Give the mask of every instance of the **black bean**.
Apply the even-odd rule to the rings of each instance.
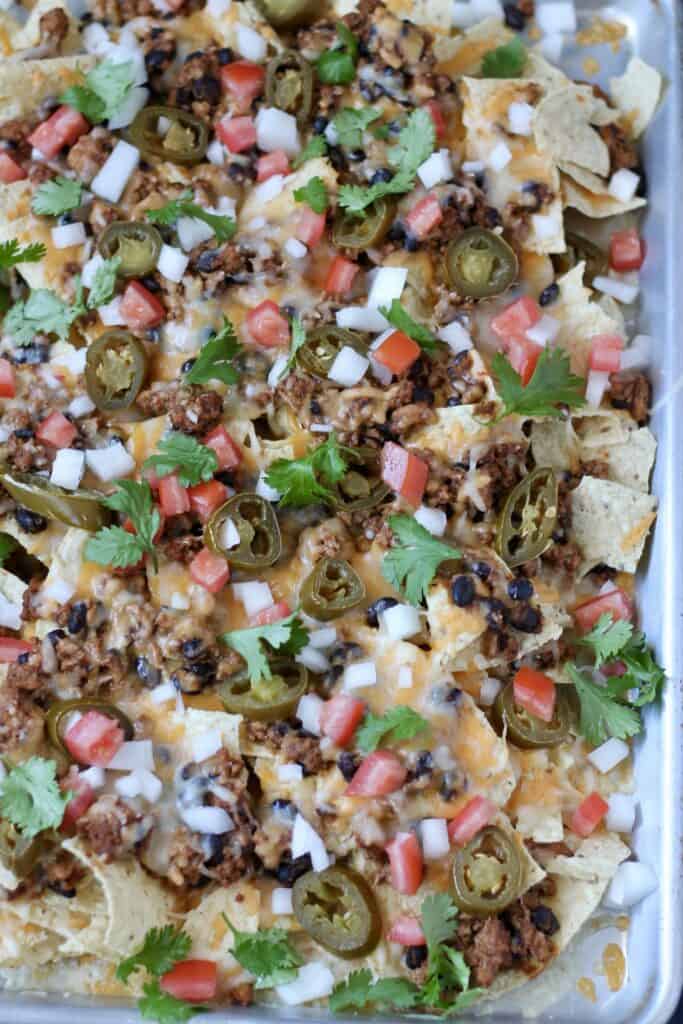
[[[220,65],[223,66],[233,61],[234,57],[233,51],[227,47],[223,47],[218,49],[216,56]]]
[[[198,658],[204,652],[204,644],[202,639],[198,638],[193,638],[189,640],[183,641],[181,647],[183,655],[186,659],[191,660]]]
[[[450,396],[445,404],[449,407],[456,407],[462,405],[462,399],[458,396]]]
[[[158,49],[151,49],[145,56],[145,66],[148,73],[152,73],[163,70],[169,62],[169,55],[166,50]]]
[[[161,673],[159,669],[150,664],[147,658],[143,656],[138,656],[135,662],[135,669],[138,676],[145,685],[151,688],[156,687],[161,681]]]
[[[375,170],[370,180],[370,184],[372,185],[380,183],[385,183],[391,180],[393,173],[389,168],[382,167]]]
[[[73,223],[73,216],[68,212],[60,215],[57,220],[58,225],[63,226]]]
[[[184,666],[185,670],[191,673],[204,681],[208,681],[214,677],[216,672],[216,665],[214,661],[209,660],[203,661],[194,661]]]
[[[16,438],[20,440],[28,440],[34,437],[35,431],[31,428],[25,427],[27,428],[20,428],[16,429],[13,433]]]
[[[389,596],[385,596],[378,599],[369,606],[366,611],[366,621],[369,626],[376,628],[379,626],[379,615],[388,609],[394,607],[398,604],[397,600]]]
[[[328,157],[334,169],[338,171],[342,171],[346,169],[347,163],[345,156],[341,148],[337,146],[330,146],[328,149]]]
[[[63,629],[58,628],[52,630],[48,632],[47,637],[54,648],[60,639],[64,638],[67,635]]]
[[[329,122],[327,118],[321,115],[317,115],[312,124],[312,130],[314,135],[320,135],[324,133],[326,129]]]
[[[12,361],[17,365],[34,365],[46,362],[49,356],[48,346],[43,344],[36,343],[22,348],[15,349],[12,354]]]
[[[34,534],[41,532],[47,529],[48,523],[47,519],[43,516],[21,506],[16,509],[14,514],[19,527],[27,533]]]
[[[559,930],[560,926],[558,921],[552,910],[548,907],[541,905],[531,911],[531,918],[532,922],[537,929],[547,935],[553,935]]]
[[[348,156],[349,160],[353,162],[360,162],[366,159],[366,153],[364,149],[360,148],[354,148],[349,151]]]
[[[322,408],[320,404],[316,399],[312,399],[310,403],[310,410],[311,414],[316,415],[320,415],[322,411]]]
[[[399,222],[395,222],[390,228],[387,234],[387,240],[394,242],[403,242],[405,235],[405,229]]]
[[[213,76],[206,74],[194,80],[192,86],[193,94],[196,100],[201,101],[205,101],[211,104],[216,104],[220,100],[221,94],[221,86],[219,80]]]
[[[433,770],[433,758],[431,752],[427,750],[419,751],[413,773],[413,778],[419,778],[425,775],[429,775]]]
[[[460,700],[462,695],[462,691],[456,687],[451,687],[446,694],[444,699],[446,703],[453,704],[457,704]]]
[[[224,861],[224,848],[227,836],[223,835],[212,835],[206,834],[201,837],[201,843],[202,849],[205,854],[204,866],[208,868],[212,868],[216,867]]]
[[[28,663],[29,656],[29,652],[22,652],[17,659],[17,663],[22,665]]]
[[[406,251],[411,252],[415,252],[419,247],[419,240],[413,235],[409,232],[406,232],[403,243],[403,247]]]
[[[192,102],[192,90],[188,87],[184,86],[178,88],[176,91],[176,105],[183,107],[190,106]]]
[[[233,487],[235,483],[235,478],[233,472],[226,470],[214,474],[214,478],[229,487]],[[198,536],[203,532],[200,528]]]
[[[405,963],[408,969],[413,970],[419,969],[427,961],[427,948],[425,944],[420,946],[409,946],[406,951],[405,956]]]
[[[452,579],[450,590],[453,603],[459,607],[466,607],[472,604],[476,594],[474,583],[470,576],[462,575]]]
[[[523,31],[525,27],[525,17],[521,10],[513,3],[506,3],[504,6],[505,24],[514,31]]]
[[[487,580],[491,573],[491,566],[484,562],[479,561],[477,562],[471,563],[470,567],[472,572],[474,572],[481,580]]]
[[[66,887],[65,881],[48,882],[48,889],[66,899],[73,899],[77,894],[77,890],[73,887]]]
[[[288,886],[292,886],[297,879],[312,869],[312,864],[310,854],[306,853],[292,860],[290,852],[283,855],[283,856],[275,872],[277,880],[282,884]]]
[[[156,278],[150,276],[146,276],[141,278],[141,282],[147,290],[153,292],[157,293],[161,291],[161,286],[159,282]]]
[[[359,760],[357,756],[350,752],[346,751],[339,755],[337,763],[338,768],[346,782],[350,782],[355,774],[359,764]]]
[[[559,285],[555,282],[553,282],[545,288],[539,297],[539,304],[542,308],[555,302],[559,296]]]
[[[69,612],[67,626],[69,633],[75,634],[85,629],[87,621],[87,607],[86,603],[81,601],[73,604]]]
[[[284,821],[293,822],[298,812],[296,806],[289,800],[282,798],[277,798],[271,805],[274,812],[277,817]]]
[[[519,601],[528,601],[533,594],[533,584],[527,577],[520,577],[511,581],[508,586],[508,594],[512,600]]]
[[[526,605],[510,614],[509,619],[510,625],[519,631],[527,633],[533,633],[538,631],[541,626],[541,613],[530,605]]]

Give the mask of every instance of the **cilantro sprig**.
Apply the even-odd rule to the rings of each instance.
[[[117,256],[106,260],[97,267],[88,296],[87,303],[88,308],[95,309],[108,303],[112,298],[115,291],[117,276],[121,263],[121,258]]]
[[[517,78],[522,74],[527,58],[527,51],[519,37],[515,36],[511,41],[485,53],[482,60],[482,73],[484,78]]]
[[[102,499],[106,506],[121,513],[129,519],[136,532],[131,534],[121,526],[115,525],[102,528],[86,542],[84,553],[86,559],[102,565],[124,568],[135,565],[148,553],[156,570],[157,560],[154,538],[160,526],[159,512],[153,506],[151,489],[147,483],[127,480],[118,480],[115,492]]]
[[[320,157],[325,156],[327,152],[327,143],[324,135],[314,135],[293,161],[293,168],[297,169],[309,160]]]
[[[40,184],[34,195],[31,206],[34,213],[45,216],[58,216],[80,205],[83,186],[80,181],[69,179],[61,176]]]
[[[280,493],[280,506],[302,506],[320,503],[331,503],[335,498],[330,488],[339,482],[347,471],[349,458],[353,456],[353,450],[340,445],[333,431],[326,441],[301,458],[292,460],[280,459],[272,463],[266,474],[266,483]]]
[[[306,331],[301,320],[296,316],[291,318],[290,324],[291,328],[290,345],[286,366],[284,372],[291,370],[295,366],[298,351],[306,342],[307,338]]]
[[[403,592],[410,603],[419,606],[425,599],[430,585],[440,565],[445,561],[459,558],[461,554],[459,550],[437,539],[412,517],[407,515],[389,516],[388,523],[398,542],[383,557],[381,570],[384,578],[397,590]]]
[[[138,1008],[142,1018],[155,1021],[159,1024],[181,1024],[191,1019],[197,1014],[207,1011],[207,1007],[184,1001],[161,989],[159,981],[155,979],[143,985],[143,995],[138,1001]]]
[[[337,135],[339,143],[343,147],[351,149],[360,147],[362,143],[362,135],[366,128],[381,116],[381,112],[369,107],[357,109],[345,107],[334,118],[332,123]]]
[[[417,342],[424,351],[431,354],[437,351],[441,343],[433,332],[413,319],[397,299],[393,299],[390,307],[380,307],[380,312],[392,325]]]
[[[27,299],[16,301],[6,314],[4,322],[4,331],[13,337],[16,344],[22,346],[30,344],[37,333],[54,334],[61,340],[67,340],[72,324],[86,311],[81,294],[74,303],[66,303],[54,292],[48,289],[37,289],[31,291]]]
[[[22,248],[17,239],[12,239],[0,243],[0,270],[8,270],[21,263],[30,262],[39,262],[46,254],[46,248],[44,244],[40,242],[36,243],[31,243]]]
[[[203,384],[213,380],[218,380],[228,385],[235,385],[240,378],[233,362],[242,350],[242,346],[237,338],[234,327],[228,318],[224,317],[223,326],[203,346],[186,376],[187,384]]]
[[[275,623],[227,632],[222,635],[223,641],[245,659],[251,683],[255,684],[273,679],[269,663],[269,656],[275,651],[292,655],[297,654],[307,644],[309,633],[296,612]],[[267,696],[267,686],[262,686],[264,697]]]
[[[46,829],[58,828],[62,821],[65,808],[73,794],[61,791],[56,776],[56,761],[34,756],[12,768],[0,783],[0,815],[12,823],[26,838],[31,839]]]
[[[114,116],[120,109],[134,85],[135,79],[134,65],[132,61],[117,63],[111,60],[106,60],[87,73],[82,84],[72,86],[61,95],[59,102],[68,105],[81,113],[93,124],[100,123]]]
[[[218,467],[218,460],[213,449],[192,437],[179,432],[172,432],[158,442],[158,452],[145,460],[144,466],[153,469],[157,476],[162,478],[176,472],[182,487],[190,487],[211,480]]]
[[[342,85],[351,83],[355,77],[356,65],[358,57],[358,43],[353,34],[343,22],[337,22],[336,29],[339,42],[332,48],[322,53],[316,62],[317,78],[324,84]]]
[[[318,176],[314,176],[303,186],[295,190],[293,194],[296,201],[307,204],[315,213],[320,214],[324,213],[329,204],[329,199],[327,187],[323,179]]]
[[[144,969],[158,977],[171,970],[176,963],[187,958],[191,947],[190,936],[170,925],[160,928],[152,928],[146,933],[142,946],[134,953],[119,963],[116,970],[116,977],[125,984],[133,972],[139,969]]]
[[[509,415],[559,417],[563,415],[563,406],[576,409],[585,406],[585,381],[571,372],[569,356],[560,348],[551,350],[543,349],[529,382],[524,386],[521,377],[502,353],[496,353],[492,360],[492,370],[497,382],[503,408],[494,422],[499,421]]]
[[[610,687],[600,685],[591,680],[585,671],[578,670],[573,663],[567,663],[566,670],[575,687],[580,703],[580,712],[579,731],[592,745],[599,745],[611,737],[625,739],[639,734],[642,724],[638,710],[628,706],[611,694]]]
[[[338,983],[329,997],[329,1009],[336,1014],[348,1010],[363,1010],[370,1006],[379,1011],[410,1009],[420,1004],[420,990],[416,984],[404,978],[397,977],[381,978],[375,982],[368,967],[352,971],[344,981]]]
[[[158,208],[147,210],[146,215],[150,221],[171,227],[179,218],[184,217],[200,220],[206,224],[213,230],[216,240],[220,243],[225,243],[233,237],[237,228],[236,222],[230,216],[211,213],[192,200],[193,193],[190,189],[186,189],[175,199]]]
[[[244,932],[236,929],[225,915],[222,915],[233,933],[234,943],[231,953],[240,964],[256,978],[255,989],[269,988],[294,980],[299,968],[305,960],[291,944],[286,930],[276,927],[258,929],[254,932]]]
[[[619,654],[630,642],[634,633],[632,624],[624,620],[614,620],[610,614],[602,614],[590,631],[578,640],[579,645],[590,649],[594,656],[596,668],[611,660],[615,659]]]
[[[382,744],[393,743],[411,739],[429,728],[429,724],[425,718],[408,706],[395,706],[380,716],[368,713],[356,734],[356,743],[361,753],[368,754],[374,751]]]

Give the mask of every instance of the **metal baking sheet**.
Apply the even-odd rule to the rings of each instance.
[[[683,713],[681,694],[683,679],[683,327],[683,0],[622,0],[607,12],[625,22],[628,34],[616,53],[609,45],[567,48],[560,63],[572,77],[607,84],[608,77],[621,73],[633,52],[660,69],[668,81],[664,101],[644,140],[643,155],[650,200],[644,226],[649,255],[642,273],[642,309],[638,330],[653,337],[654,430],[659,442],[653,487],[660,500],[659,517],[639,586],[641,622],[667,671],[668,683],[661,708],[647,709],[645,737],[637,743],[636,770],[640,812],[633,843],[638,857],[655,868],[660,890],[634,909],[628,924],[600,911],[571,948],[540,978],[487,1009],[497,1023],[510,1024],[531,1015],[551,1024],[665,1024],[674,1013],[683,983]],[[0,1024],[132,1024],[140,1019],[133,1007],[110,1001],[14,993],[0,996]],[[210,1024],[271,1024],[282,1021],[350,1024],[360,1018],[335,1016],[308,1009],[235,1008],[198,1017]],[[618,943],[626,957],[627,977],[621,990],[611,993],[602,970],[602,954],[606,943]],[[585,26],[606,6],[590,1],[578,5],[580,26]],[[594,1004],[577,991],[576,982],[584,976],[594,979],[597,1000]],[[600,72],[587,75],[586,58],[596,58]],[[464,1022],[475,1019],[474,1013],[457,1018]],[[388,1018],[363,1017],[368,1024]]]

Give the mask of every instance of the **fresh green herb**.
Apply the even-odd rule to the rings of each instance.
[[[621,676],[610,677],[607,684],[613,694],[620,696],[628,695],[629,703],[636,707],[642,707],[659,699],[666,679],[664,671],[656,662],[642,632],[634,631],[631,637],[617,653],[617,657],[626,667],[626,672]]]
[[[81,182],[59,176],[40,185],[34,194],[31,205],[34,213],[46,216],[58,216],[80,205],[83,186]]]
[[[385,555],[382,562],[382,575],[395,589],[403,592],[410,603],[419,606],[425,599],[430,585],[440,565],[445,561],[459,558],[462,553],[432,536],[427,530],[412,517],[407,515],[395,515],[388,518],[389,525],[399,543],[390,549]]]
[[[326,51],[321,54],[316,63],[317,78],[324,84],[341,85],[349,84],[354,80],[358,53],[358,42],[344,23],[338,22],[336,28],[340,44],[334,48]]]
[[[207,1007],[183,1001],[162,990],[158,980],[154,980],[143,985],[144,994],[138,1001],[138,1008],[143,1019],[155,1020],[160,1024],[180,1024],[189,1020],[199,1013],[207,1011]]]
[[[351,1010],[362,1010],[369,1006],[379,1011],[410,1009],[420,1004],[420,991],[417,985],[405,978],[384,978],[374,981],[371,971],[367,967],[351,972],[345,980],[336,984],[329,998],[329,1009],[335,1013]]]
[[[585,405],[585,381],[571,372],[569,356],[560,348],[551,350],[543,349],[532,376],[527,385],[523,385],[520,375],[515,371],[506,357],[501,353],[496,353],[492,360],[492,369],[498,383],[498,387],[503,404],[503,409],[494,422],[498,421],[509,415],[560,417],[564,414],[561,407],[580,408]]]
[[[223,634],[222,640],[245,659],[251,682],[256,683],[262,679],[270,680],[272,676],[268,660],[270,649],[293,655],[297,654],[308,642],[308,632],[296,612],[273,624],[232,631]],[[265,643],[269,648],[264,648]]]
[[[595,667],[598,668],[607,661],[614,660],[630,640],[634,632],[632,624],[624,620],[614,620],[610,614],[602,614],[590,632],[579,639],[578,643],[591,649],[595,659]]]
[[[193,365],[187,374],[186,379],[189,384],[203,384],[213,380],[218,380],[228,385],[235,385],[239,378],[237,370],[232,364],[237,355],[242,351],[242,347],[238,340],[232,323],[225,316],[223,324],[220,330],[211,337],[201,349]]]
[[[7,270],[21,263],[30,262],[39,262],[46,254],[46,246],[41,242],[28,244],[22,249],[17,239],[12,239],[4,242],[0,242],[0,270]]]
[[[390,709],[382,715],[367,714],[356,735],[356,743],[361,753],[367,754],[377,749],[381,744],[394,743],[404,740],[408,740],[429,728],[429,723],[419,714],[407,706],[397,706]]]
[[[427,944],[428,958],[428,971],[421,993],[422,1002],[429,1007],[453,1012],[463,1009],[481,995],[482,989],[469,990],[470,970],[461,952],[445,944],[455,938],[458,910],[451,897],[445,893],[437,893],[426,897],[421,906],[422,926]],[[453,998],[453,992],[457,990],[458,994]]]
[[[216,240],[220,243],[228,242],[236,233],[236,222],[229,216],[210,213],[192,200],[192,191],[187,189],[175,200],[170,201],[160,208],[147,210],[146,215],[150,221],[167,226],[171,226],[181,217],[193,218],[202,221],[213,230]]]
[[[184,487],[190,487],[211,480],[218,467],[218,460],[213,449],[190,436],[179,432],[172,432],[158,442],[158,452],[145,460],[144,466],[152,468],[158,477],[164,477],[177,471],[180,484]]]
[[[295,366],[297,354],[299,350],[306,342],[306,331],[300,319],[296,316],[291,319],[291,334],[290,345],[286,367],[284,372],[291,370]]]
[[[438,338],[427,328],[413,320],[398,299],[393,299],[390,307],[380,307],[380,313],[395,327],[417,342],[423,350],[429,353],[434,353],[440,345]]]
[[[399,136],[397,145],[389,153],[389,158],[396,171],[394,176],[389,182],[380,182],[367,187],[356,185],[342,185],[339,191],[339,204],[351,214],[360,215],[366,208],[378,199],[387,195],[401,194],[409,191],[413,188],[417,169],[432,153],[435,145],[435,132],[434,123],[428,111],[421,107],[411,113]]]
[[[368,107],[357,109],[345,107],[337,114],[332,123],[338,137],[339,144],[346,148],[352,149],[362,146],[362,134],[370,124],[380,118],[381,112]]]
[[[18,542],[11,535],[4,533],[0,533],[0,565],[1,567],[16,548]]]
[[[12,336],[17,344],[22,346],[30,344],[37,333],[54,334],[61,340],[67,340],[72,325],[85,310],[80,291],[75,302],[70,304],[65,302],[53,291],[46,289],[36,289],[30,293],[28,299],[16,302],[7,313],[4,323],[4,331]]]
[[[320,214],[324,213],[329,204],[329,200],[327,187],[324,181],[318,176],[314,176],[301,188],[294,190],[294,197],[297,202],[306,203],[315,213]]]
[[[294,169],[297,169],[310,159],[321,157],[326,155],[327,151],[327,143],[324,135],[314,135],[309,141],[304,148],[295,158],[292,165]]]
[[[106,506],[121,513],[130,520],[136,532],[131,534],[121,526],[104,527],[86,542],[84,554],[87,560],[123,569],[136,564],[148,553],[156,569],[157,561],[154,539],[160,525],[160,514],[153,506],[151,490],[146,482],[121,480],[116,483],[116,491],[102,500]]]
[[[291,945],[286,931],[280,928],[260,928],[253,932],[243,932],[236,929],[224,914],[223,917],[234,935],[234,943],[231,953],[240,964],[256,978],[256,989],[270,988],[294,980],[298,973],[298,969],[304,962],[303,958]]]
[[[191,939],[186,933],[168,925],[162,928],[153,928],[147,931],[142,946],[134,953],[119,964],[116,970],[116,977],[125,984],[133,972],[140,968],[144,968],[151,974],[159,977],[172,969],[175,964],[187,958],[191,947]]]
[[[485,53],[482,62],[482,73],[485,78],[516,78],[520,76],[524,68],[527,58],[527,52],[519,37],[515,36],[511,41]]]
[[[18,828],[26,838],[33,838],[39,833],[50,828],[58,828],[62,821],[65,808],[73,794],[61,791],[56,776],[56,762],[35,756],[13,767],[0,783],[0,814]]]
[[[599,745],[611,737],[625,739],[639,733],[642,726],[640,715],[638,710],[623,703],[612,694],[609,687],[598,685],[590,679],[585,671],[579,670],[573,663],[567,663],[565,667],[575,687],[580,703],[580,715],[579,732],[593,745]]]
[[[348,467],[347,459],[354,454],[351,449],[339,445],[335,434],[331,433],[326,441],[301,458],[292,460],[280,459],[271,464],[266,475],[266,483],[280,493],[280,506],[290,505],[301,506],[323,502],[331,502],[334,497],[330,488],[340,481],[345,474]]]
[[[83,114],[91,123],[96,124],[113,117],[120,109],[134,85],[135,77],[133,61],[118,63],[108,60],[101,63],[85,75],[84,84],[72,86],[61,96],[59,102],[68,105]]]
[[[115,291],[117,275],[121,262],[121,258],[117,256],[106,260],[97,267],[89,293],[87,302],[88,308],[95,309],[104,305],[112,299]]]

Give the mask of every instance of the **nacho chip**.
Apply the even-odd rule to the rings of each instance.
[[[30,115],[39,103],[50,97],[57,97],[69,87],[80,83],[82,75],[94,66],[96,60],[87,54],[74,57],[25,61],[16,63],[6,62],[0,75],[0,124]]]
[[[619,215],[642,207],[647,204],[645,198],[637,196],[625,202],[614,197],[608,190],[608,183],[590,171],[568,159],[559,161],[563,196],[566,205],[578,210],[586,216],[597,219]]]
[[[536,108],[533,125],[536,143],[541,151],[548,153],[554,162],[570,161],[603,177],[609,175],[610,161],[608,148],[593,126],[595,119],[602,120],[604,116],[603,109],[591,92],[571,84],[546,96]]]
[[[621,121],[623,126],[631,138],[638,139],[644,132],[656,111],[662,91],[663,79],[659,72],[636,55],[629,60],[626,70],[622,76],[610,79],[610,94],[613,101],[618,108]]]
[[[555,344],[567,351],[570,357],[572,372],[585,377],[588,369],[588,361],[593,337],[598,334],[618,333],[618,326],[592,298],[592,291],[582,283],[586,263],[581,262],[557,281],[560,291],[559,298],[553,305],[552,314],[561,324]]]
[[[604,563],[616,569],[632,573],[636,571],[648,533],[656,516],[657,500],[654,496],[640,492],[613,482],[586,476],[571,494],[572,520],[572,536],[581,550],[583,557],[582,574],[597,564]]]
[[[434,52],[438,62],[436,66],[437,72],[457,78],[462,75],[473,75],[480,72],[482,59],[487,52],[508,42],[513,36],[512,32],[506,28],[500,18],[488,17],[460,35],[449,38],[439,38],[435,41]]]
[[[210,959],[218,964],[220,977],[227,983],[233,982],[245,972],[229,951],[234,947],[233,933],[226,922],[225,917],[240,931],[255,932],[259,926],[260,892],[254,884],[246,880],[223,888],[219,888],[203,896],[197,906],[186,915],[182,927],[192,940],[192,957]]]
[[[22,25],[18,22],[13,21],[7,28],[11,52],[20,56],[23,51],[38,47],[41,43],[40,21],[44,15],[53,10],[62,10],[66,14],[69,24],[67,35],[60,44],[60,54],[65,55],[76,53],[81,47],[80,34],[77,19],[73,17],[68,4],[63,0],[39,0],[31,9],[26,22]]]

